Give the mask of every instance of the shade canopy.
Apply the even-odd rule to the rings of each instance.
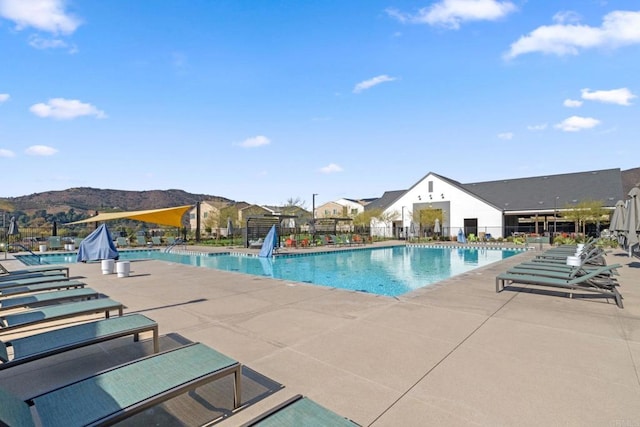
[[[82,220],[69,223],[67,225],[105,221],[121,219],[131,219],[150,223],[178,227],[182,227],[182,218],[183,214],[194,206],[191,205],[177,207],[137,211],[102,213],[87,219]]]
[[[625,216],[626,210],[625,201],[619,200],[616,204],[611,220],[610,225],[610,230],[615,232],[619,232],[624,231]]]
[[[627,202],[627,209],[625,219],[625,247],[629,252],[630,256],[634,250],[634,247],[640,243],[640,239],[638,234],[638,230],[640,221],[640,188],[634,186],[628,194],[629,198]]]
[[[272,257],[274,250],[278,245],[278,235],[277,230],[275,225],[273,225],[265,238],[260,251],[259,257]]]
[[[10,220],[9,228],[8,231],[8,235],[18,235],[19,233],[18,224],[17,224],[15,216],[12,216]]]

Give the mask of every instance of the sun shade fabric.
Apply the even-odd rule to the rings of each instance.
[[[77,256],[77,262],[83,262],[95,260],[118,259],[119,254],[113,242],[112,237],[105,223],[103,224],[81,241]]]
[[[273,225],[267,235],[259,253],[259,257],[272,257],[274,250],[278,244],[278,236],[275,224]]]
[[[190,205],[177,207],[138,211],[102,213],[87,219],[82,220],[69,223],[66,225],[96,222],[114,220],[126,218],[150,223],[178,227],[182,227],[182,218],[183,214],[194,206]]]

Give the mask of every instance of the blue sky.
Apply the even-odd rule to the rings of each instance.
[[[316,205],[340,198],[380,197],[385,190],[407,189],[431,171],[464,183],[611,168],[638,168],[640,44],[640,5],[637,0],[579,0],[571,1],[481,0],[365,1],[145,0],[0,0],[0,167],[4,174],[1,198],[76,187],[128,190],[177,189],[261,204],[282,204],[298,197],[310,207],[313,193],[317,193]]]

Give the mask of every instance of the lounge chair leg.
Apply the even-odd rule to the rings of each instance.
[[[241,404],[241,371],[242,367],[241,365],[235,370],[234,375],[234,409],[240,408]]]
[[[153,340],[154,352],[157,353],[159,352],[159,343],[158,330],[156,327],[153,331]]]
[[[622,297],[621,296],[617,289],[614,288],[614,293],[616,301],[616,303],[618,306],[618,307],[622,309],[623,307]]]

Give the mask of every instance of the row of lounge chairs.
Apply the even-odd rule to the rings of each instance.
[[[241,363],[201,343],[192,343],[160,352],[158,324],[153,320],[139,313],[123,314],[123,304],[100,295],[82,282],[70,279],[68,267],[50,266],[0,272],[0,371],[9,368],[118,338],[130,336],[137,342],[142,333],[152,333],[153,354],[88,376],[72,383],[25,398],[16,396],[0,385],[0,425],[17,426],[63,426],[112,425],[165,401],[223,377],[233,376],[233,412],[241,407],[241,387],[242,367]],[[298,396],[257,417],[245,425],[250,426],[274,425],[283,426],[312,425],[358,425],[303,396]],[[96,313],[104,313],[104,318],[52,329],[42,332],[30,333],[34,325]],[[21,332],[17,338],[3,339],[6,331]],[[110,316],[111,311],[117,311],[118,316]]]
[[[512,284],[519,284],[557,288],[567,290],[571,298],[578,291],[585,291],[592,296],[612,298],[619,308],[623,308],[622,297],[618,290],[619,284],[616,277],[620,264],[606,265],[603,250],[590,243],[583,247],[571,246],[563,246],[547,250],[530,261],[521,263],[496,276],[496,292],[500,292]]]

